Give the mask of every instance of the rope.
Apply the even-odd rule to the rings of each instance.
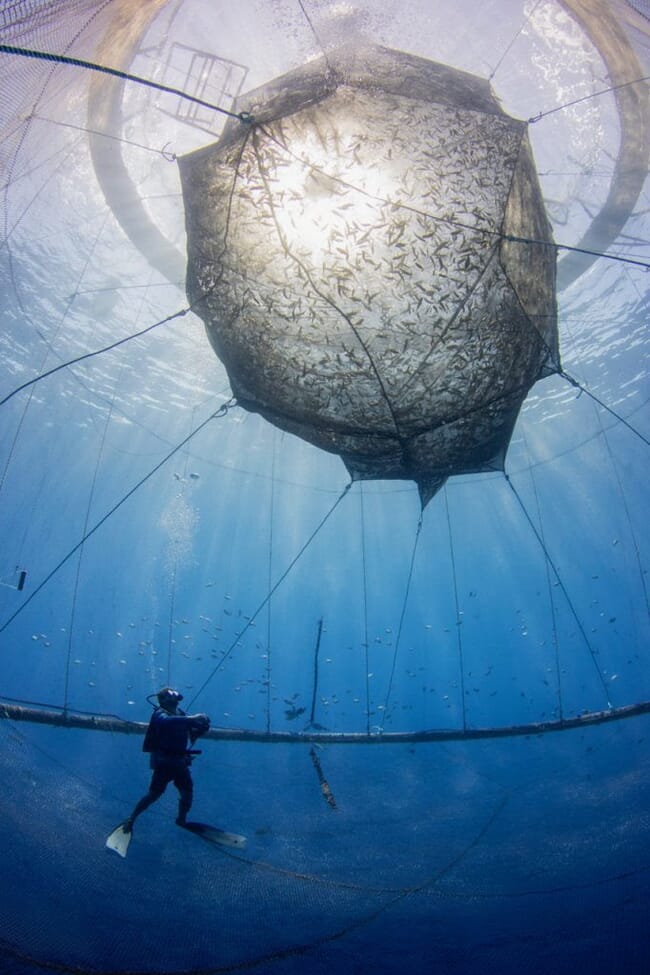
[[[299,560],[323,527],[350,489],[353,482],[349,481],[332,506],[324,516],[293,559],[247,621],[242,630],[237,634],[227,650],[223,652],[221,659],[211,672],[188,704],[188,709],[192,706],[227,660],[231,655],[243,635],[252,625]]]
[[[457,853],[421,883],[401,890],[383,904],[366,914],[351,921],[341,929],[322,936],[309,943],[282,950],[275,954],[282,957],[292,954],[305,954],[319,947],[346,937],[353,931],[369,924],[407,898],[422,892],[436,884],[456,867],[478,846],[503,810],[507,802],[507,796],[496,804],[470,841]],[[206,971],[204,975],[212,975]]]
[[[457,320],[478,288],[489,269],[493,261],[498,259],[498,242],[494,242],[481,268],[474,281],[469,283],[464,295],[457,303],[455,309],[437,338],[436,343],[432,344],[426,355],[422,357],[416,369],[412,371],[408,378],[399,388],[402,395],[420,376],[432,357],[436,355],[444,344],[448,334],[454,327]],[[510,396],[512,391],[508,391],[498,397]],[[482,411],[485,404],[477,408]],[[462,416],[468,416],[465,412]]]
[[[639,261],[619,254],[614,254],[548,241],[514,235],[498,234],[501,239],[511,242],[551,247],[559,250],[563,250],[590,255],[644,268],[645,269],[650,269],[650,262]]]
[[[318,623],[317,636],[314,654],[313,683],[312,698],[309,722],[309,726],[314,725],[317,693],[318,681],[318,660],[322,633],[323,625],[323,618],[321,618]]]
[[[157,464],[145,475],[89,530],[84,535],[35,588],[12,615],[0,626],[0,633],[4,632],[77,551],[83,546],[85,542],[97,532],[127,500],[131,498],[141,487],[195,436],[214,419],[223,417],[237,402],[233,399],[219,408],[178,444]]]
[[[165,144],[160,150],[149,146],[102,131],[92,129],[71,123],[48,118],[37,114],[32,114],[29,118],[70,129],[104,138],[144,150],[153,154],[162,156],[167,162],[175,162],[177,158],[176,154],[167,149],[168,143]]]
[[[175,611],[179,554],[179,538],[177,533],[171,540],[173,555],[171,570],[169,609],[167,636],[167,657],[166,682],[168,686],[173,686],[172,675],[172,650],[174,643]],[[188,451],[185,449],[185,454],[182,479],[177,497],[183,497],[188,470]],[[196,407],[193,408],[192,415],[192,424],[194,421]]]
[[[15,55],[60,64],[87,69],[146,86],[156,90],[175,95],[191,102],[238,120],[244,123],[251,123],[254,118],[245,112],[235,113],[202,99],[188,94],[180,89],[175,88],[119,70],[84,60],[54,53],[32,50],[10,45],[0,44],[0,53]]]
[[[141,330],[102,348],[71,359],[21,384],[0,400],[1,407],[19,392],[65,368],[112,350],[146,333],[179,317],[183,317],[217,288],[215,283],[211,289],[190,305]],[[572,251],[649,269],[650,263],[637,260],[617,254],[611,254],[532,238],[503,234],[497,231],[483,230],[484,234],[513,243],[550,247],[560,250]],[[394,422],[398,440],[400,435],[398,425],[389,397],[369,351],[348,316],[330,299],[319,291],[309,279],[316,293],[344,317],[364,350],[377,379]],[[438,217],[426,211],[411,207],[398,201],[390,201],[393,207],[413,212],[429,219],[449,225],[462,227],[476,232],[476,229],[459,221]],[[384,204],[388,201],[368,193],[340,178],[329,176],[321,168],[314,166],[295,156],[301,162],[310,169],[322,174],[346,187]],[[278,141],[267,129],[263,129],[265,135],[278,146],[294,156],[286,147],[281,145]],[[237,172],[232,188],[228,211],[229,217]],[[294,258],[306,274],[305,268],[298,260]],[[286,245],[285,251],[291,256]],[[4,45],[0,45],[1,52]]]
[[[365,190],[340,177],[331,174],[321,167],[307,161],[278,140],[266,126],[254,126],[259,129],[282,151],[312,172],[322,175],[327,179],[359,194],[372,201],[396,210],[403,210],[436,222],[470,231],[473,235],[482,234],[516,243],[546,246],[558,249],[577,252],[643,267],[650,268],[650,263],[637,261],[622,255],[614,255],[604,252],[594,251],[555,242],[513,235],[505,235],[501,231],[484,228],[478,231],[475,225],[468,224],[462,221],[440,216],[396,199],[387,199]]]
[[[557,623],[555,603],[553,596],[553,588],[551,580],[549,561],[545,558],[545,570],[549,603],[551,615],[551,628],[555,660],[556,683],[558,703],[558,713],[561,720],[564,716],[560,662],[559,653],[559,643],[557,629]],[[528,469],[531,480],[537,513],[537,518],[540,528],[540,535],[544,544],[545,542],[540,502],[532,465]],[[525,429],[522,433],[527,453],[530,457]]]
[[[69,701],[70,669],[73,645],[73,638],[78,592],[81,575],[81,568],[83,556],[83,543],[79,549],[78,558],[76,567],[67,637],[67,651],[65,667],[63,706],[64,712],[67,711]],[[117,393],[118,379],[113,392],[113,401],[107,414],[93,475],[84,519],[83,534],[87,534],[92,503],[95,492],[100,465],[104,452],[105,444],[112,415],[112,406]]]
[[[110,351],[150,332],[159,327],[185,315],[193,309],[191,305],[175,312],[165,318],[150,325],[139,331],[122,338],[102,348],[79,356],[58,365],[21,384],[0,400],[0,406],[5,404],[18,393],[44,379],[68,367]]]
[[[636,535],[633,529],[632,517],[623,485],[606,430],[602,422],[602,419],[598,413],[597,417],[602,437],[617,483],[623,507],[628,524],[633,546],[647,613],[650,618],[650,603],[646,579],[646,575]]]
[[[323,772],[320,760],[313,746],[309,754],[316,772],[320,787],[323,797],[331,809],[336,810],[337,806],[335,799],[328,782]]]
[[[401,443],[403,439],[396,413],[384,381],[367,342],[363,338],[358,327],[354,322],[351,314],[346,313],[333,298],[314,281],[312,273],[304,261],[291,250],[276,215],[269,175],[265,170],[261,157],[259,143],[256,137],[258,130],[277,144],[277,140],[271,136],[263,126],[254,126],[253,150],[259,175],[264,186],[278,239],[286,255],[300,270],[316,295],[334,310],[346,323],[355,337],[366,358],[380,390],[393,424],[395,438]]]
[[[196,301],[161,320],[137,332],[123,338],[100,349],[77,357],[60,364],[52,369],[38,375],[32,379],[20,385],[0,400],[0,407],[9,400],[18,393],[27,388],[32,387],[38,382],[57,372],[84,360],[98,356],[122,345],[180,317],[184,316],[216,289],[216,282],[209,291],[201,295]],[[247,140],[244,140],[235,171],[235,176],[229,197],[223,249],[217,260],[221,259],[226,248],[226,242],[231,216],[234,191],[243,152]],[[19,424],[0,482],[1,490],[11,458],[30,401],[28,401]],[[55,355],[52,345],[40,331],[35,329],[48,348]],[[79,377],[75,377],[80,384],[90,393],[92,393]],[[76,291],[70,300],[70,304],[76,295],[87,293]],[[89,255],[80,279],[88,266],[90,259]],[[14,292],[20,300],[18,291],[14,280]],[[138,287],[146,288],[150,285],[132,285],[131,288]],[[11,261],[11,255],[9,251],[11,273],[13,278],[13,267]],[[136,419],[129,417],[132,422],[139,423]],[[113,408],[113,404],[109,403],[109,407]]]
[[[574,105],[584,102],[608,93],[612,92],[634,85],[650,81],[650,76],[645,76],[634,80],[609,87],[571,101],[544,112],[540,111],[536,116],[532,117],[527,120],[529,124],[533,124],[548,116],[563,110]]]
[[[504,474],[505,478],[517,501],[543,552],[548,564],[551,568],[562,591],[590,655],[599,680],[605,694],[607,708],[611,710],[613,706],[610,700],[609,689],[598,664],[595,651],[579,618],[569,594],[556,566],[552,559],[543,539],[534,524],[521,498],[507,474]]]
[[[177,548],[174,542],[174,556],[171,575],[170,597],[168,627],[167,666],[166,681],[168,686],[172,686],[172,679],[171,675],[172,665],[172,647],[173,643],[175,602],[177,569]]]
[[[617,419],[621,423],[625,426],[643,442],[650,447],[650,440],[634,427],[624,418],[595,395],[589,389],[563,370],[559,370],[558,374],[569,382],[573,386],[586,394],[599,405]]]
[[[325,46],[318,32],[315,27],[313,22],[306,9],[304,4],[304,0],[298,0],[299,7],[312,32],[317,43],[322,53],[323,58],[329,73],[332,73],[332,68],[328,59]]]
[[[32,399],[33,387],[23,407],[0,477],[0,493],[3,489],[6,477],[13,459],[14,454]],[[43,333],[36,327],[24,308],[15,277],[12,252],[7,240],[8,266],[14,294],[19,308],[24,318],[34,326],[37,333],[49,351],[53,352],[52,346]],[[87,256],[82,269],[77,279],[78,283],[82,281],[91,261],[98,239],[104,229],[108,216],[105,215],[99,232]],[[55,338],[60,332],[73,300],[72,296],[68,301],[65,309],[55,328]],[[0,401],[0,407],[15,394],[16,390]],[[41,361],[43,366],[47,360],[47,352],[44,352]],[[7,230],[6,213],[5,215],[5,231]],[[90,394],[91,391],[78,379]],[[32,383],[27,383],[23,388]]]
[[[419,518],[413,545],[405,593],[402,606],[391,669],[380,726],[383,731],[385,719],[388,713],[389,702],[395,673],[398,651],[400,646],[401,636],[411,585],[417,548],[423,522],[423,513],[421,512]]]
[[[252,962],[245,962],[237,965],[237,970],[256,966],[261,963],[286,957],[306,955],[328,944],[348,937],[352,932],[373,922],[407,898],[423,892],[432,887],[461,863],[482,841],[507,804],[508,796],[496,803],[473,836],[458,853],[452,856],[430,876],[418,884],[399,890],[384,903],[364,914],[351,920],[343,927],[333,932],[321,936],[307,943],[293,945],[257,959]],[[233,969],[230,965],[228,968],[213,968],[189,973],[185,975],[215,975]]]
[[[513,46],[531,19],[541,0],[537,0],[533,7],[526,16],[523,22],[508,44],[488,78],[489,81],[492,81],[497,71],[498,70]]]
[[[445,485],[443,491],[445,502],[445,509],[448,532],[453,585],[456,622],[457,641],[459,665],[460,688],[462,711],[462,725],[464,731],[467,727],[466,718],[466,707],[465,678],[463,648],[461,632],[461,622],[454,548],[450,515],[449,508],[447,487]]]
[[[269,508],[269,549],[267,571],[267,587],[271,589],[272,581],[273,548],[274,542],[274,511],[275,489],[276,443],[276,430],[273,426],[273,435]],[[267,618],[266,650],[267,656],[266,664],[267,700],[267,712],[266,721],[267,731],[270,732],[271,720],[271,655],[272,651],[271,640],[271,602],[269,599]]]
[[[632,541],[647,613],[650,617],[650,603],[645,573],[636,535],[634,531],[631,514],[626,495],[612,449],[609,442],[608,431],[603,423],[601,414],[594,408],[594,413],[600,432],[595,436],[602,438],[617,484]],[[630,425],[606,406],[605,408],[611,413],[628,426]],[[565,376],[574,385],[578,385],[575,380]],[[592,400],[599,402],[593,395]],[[585,390],[589,395],[589,391]]]
[[[360,502],[360,514],[362,569],[364,624],[364,642],[365,680],[366,710],[366,732],[370,735],[370,710],[371,706],[370,697],[370,672],[368,622],[368,609],[367,576],[365,542],[365,524],[364,513],[363,484],[361,481],[359,494]]]

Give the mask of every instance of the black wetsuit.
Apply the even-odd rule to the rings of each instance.
[[[150,765],[153,771],[148,793],[139,801],[125,825],[131,828],[136,817],[161,796],[170,782],[174,783],[179,793],[179,801],[177,822],[182,826],[192,805],[193,791],[193,783],[190,771],[191,759],[187,746],[209,728],[209,720],[205,714],[187,715],[180,713],[171,713],[159,706],[151,717],[143,745],[143,750],[150,753]]]

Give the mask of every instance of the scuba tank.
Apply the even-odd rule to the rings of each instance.
[[[187,715],[178,707],[178,702],[183,699],[182,694],[172,688],[166,687],[156,694],[149,694],[146,699],[154,709],[154,714],[161,709],[167,711],[170,705],[173,707],[173,714],[183,717]],[[158,730],[154,721],[150,720],[143,742],[142,751],[150,753],[161,750],[160,746]],[[205,716],[206,728],[193,727],[188,721],[187,734],[192,745],[209,727],[209,719]],[[186,755],[191,756],[201,754],[201,750],[195,749],[186,749]],[[153,702],[155,697],[157,703]]]
[[[169,687],[165,687],[156,693],[149,694],[146,698],[147,702],[151,705],[155,712],[160,709],[166,709],[164,704],[172,704],[176,706],[176,712],[183,717],[184,713],[178,706],[178,702],[182,700],[183,696],[177,691]],[[159,745],[155,728],[151,719],[144,738],[142,749],[143,752],[150,753],[159,750]]]

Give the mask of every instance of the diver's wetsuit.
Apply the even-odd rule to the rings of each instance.
[[[183,826],[192,803],[193,793],[193,784],[190,772],[191,757],[188,751],[188,743],[207,731],[210,722],[205,714],[187,715],[180,713],[172,713],[159,706],[151,717],[143,745],[143,750],[151,753],[150,764],[153,772],[148,793],[140,799],[130,816],[123,825],[126,832],[131,830],[135,819],[164,793],[168,784],[173,781],[179,793],[179,799],[177,823]]]

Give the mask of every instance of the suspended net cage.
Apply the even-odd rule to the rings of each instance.
[[[304,0],[58,2],[6,2],[0,12],[2,221],[0,679],[1,816],[0,968],[6,973],[413,973],[644,971],[650,952],[646,922],[650,897],[648,510],[649,29],[645,4],[610,0],[331,2]],[[136,824],[126,858],[104,844],[147,788],[150,774],[142,746],[155,695],[163,685],[179,689],[186,709],[212,719],[195,755],[193,816],[236,837],[179,830],[173,784]]]

